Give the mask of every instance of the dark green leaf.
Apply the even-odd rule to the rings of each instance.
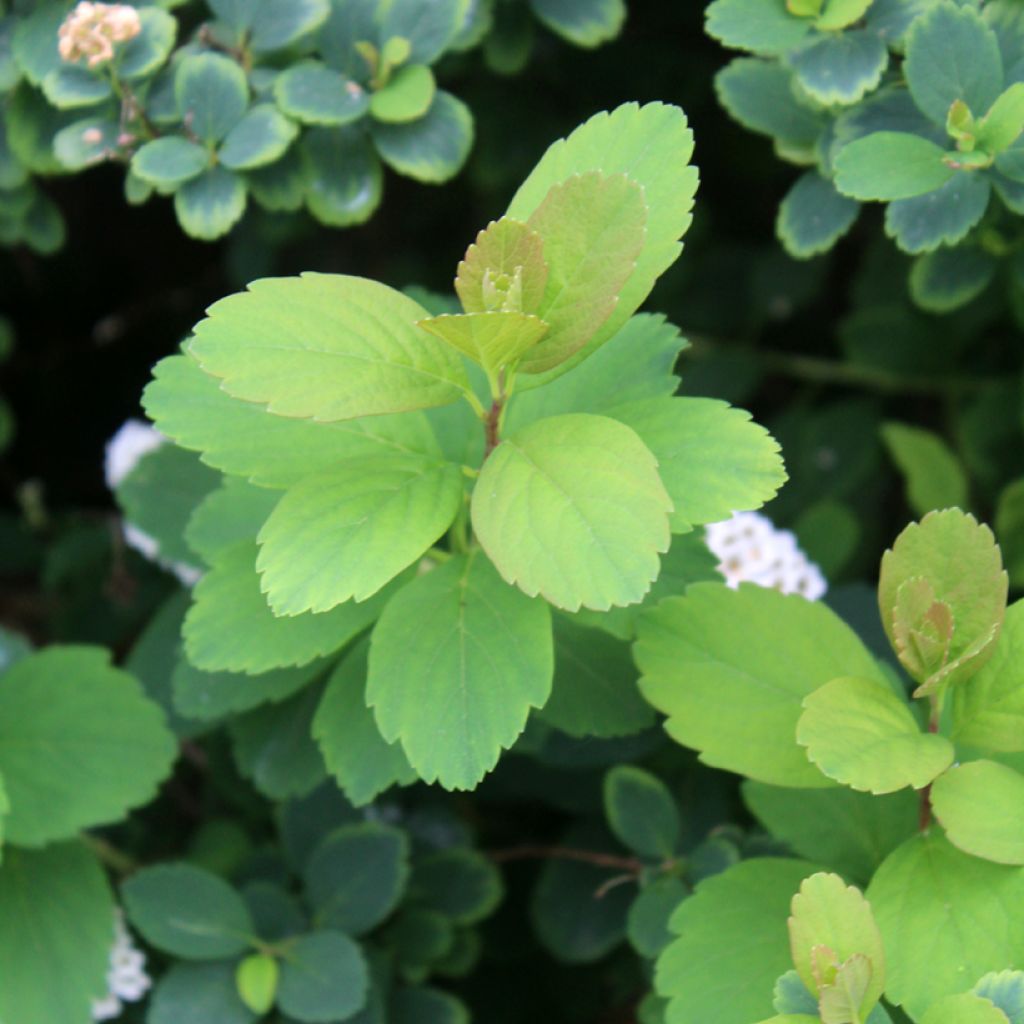
[[[208,145],[221,141],[242,117],[248,104],[249,90],[244,71],[236,62],[225,56],[213,52],[187,56],[178,63],[175,84],[175,94],[179,115],[191,132]]]
[[[371,132],[374,145],[384,162],[400,173],[426,183],[442,183],[453,177],[462,168],[473,141],[474,132],[472,115],[468,107],[450,93],[438,90],[430,107],[422,118],[405,124],[374,123]]]
[[[282,963],[278,1000],[281,1009],[295,1019],[312,1024],[327,1024],[350,1017],[366,1004],[369,979],[367,965],[359,946],[343,933],[332,931],[319,931],[299,938],[290,945]]]
[[[669,860],[676,851],[681,836],[681,823],[677,806],[666,786],[658,778],[635,766],[619,765],[609,771],[604,780],[604,801],[605,815],[612,830],[620,841],[639,855],[659,861]]]
[[[304,123],[331,126],[344,125],[359,119],[369,109],[369,96],[358,83],[318,62],[309,61],[292,66],[277,77],[274,84],[274,95],[278,104],[285,113]]]
[[[787,58],[800,84],[815,101],[827,105],[855,103],[879,84],[888,64],[888,52],[884,40],[876,33],[866,29],[839,32],[828,32],[813,36]]]
[[[221,1024],[248,1024],[256,1020],[256,1016],[240,999],[236,988],[234,963],[180,963],[173,965],[157,984],[150,999],[147,1024]]]
[[[776,232],[788,253],[797,259],[806,259],[828,250],[851,229],[861,208],[856,201],[840,194],[833,183],[816,171],[808,171],[799,178],[782,201],[776,223]]]
[[[886,210],[885,231],[905,252],[916,253],[933,251],[940,246],[952,246],[961,241],[983,216],[988,206],[991,190],[989,180],[978,172],[959,171],[942,186],[928,194],[891,203]]]

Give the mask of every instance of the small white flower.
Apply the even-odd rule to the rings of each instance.
[[[724,521],[706,526],[706,542],[710,551],[719,559],[718,569],[729,587],[736,589],[742,581],[776,589],[786,594],[798,593],[810,600],[820,599],[827,591],[827,583],[818,566],[808,560],[791,531],[777,530],[767,517],[751,512],[741,512]]]
[[[109,4],[82,0],[65,18],[58,31],[58,51],[63,61],[75,63],[84,59],[91,69],[114,59],[114,44],[127,41],[139,35],[142,29],[141,20],[137,9],[126,4]]]
[[[119,1016],[123,1009],[123,1003],[139,1001],[153,984],[145,971],[146,955],[135,946],[132,937],[125,924],[122,911],[118,908],[115,912],[114,923],[114,941],[111,948],[107,978],[108,993],[102,998],[92,1003],[92,1018],[96,1021],[110,1020]]]

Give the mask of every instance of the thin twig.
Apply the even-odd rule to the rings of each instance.
[[[593,866],[611,869],[637,876],[643,871],[645,865],[638,858],[621,856],[593,851],[557,846],[525,845],[517,847],[488,851],[488,855],[496,864],[528,859],[561,859],[587,863]]]

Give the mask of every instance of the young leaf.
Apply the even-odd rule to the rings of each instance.
[[[967,501],[968,482],[964,470],[953,453],[940,437],[926,430],[895,422],[888,422],[882,426],[882,439],[905,478],[908,502],[915,514],[921,516],[933,510],[965,505]]]
[[[403,457],[343,461],[328,474],[310,476],[289,490],[276,506],[258,534],[260,550],[256,565],[269,605],[276,616],[293,616],[306,612],[323,613],[349,600],[360,602],[370,598],[428,550],[446,532],[464,499],[461,469],[451,463]]]
[[[544,259],[549,271],[545,293],[536,313],[551,327],[547,334],[524,358],[519,368],[526,373],[540,373],[564,362],[586,344],[615,310],[622,288],[634,272],[636,262],[645,245],[648,210],[642,188],[625,174],[606,176],[595,171],[571,177],[553,187],[530,216],[526,224],[543,238]]]
[[[532,597],[539,593],[552,604],[575,612],[581,606],[598,610],[640,602],[659,572],[658,555],[668,549],[670,500],[657,473],[655,458],[630,428],[607,417],[572,414],[535,422],[501,443],[487,458],[472,497],[472,523],[481,545],[504,579]],[[612,492],[618,497],[613,504],[607,500]]]
[[[19,660],[0,677],[0,769],[10,810],[3,822],[7,841],[32,847],[75,835],[81,829],[117,821],[130,809],[150,800],[172,766],[177,747],[159,708],[145,697],[136,679],[110,665],[110,655],[104,648],[81,646],[54,646]]]
[[[416,120],[424,115],[430,107],[436,92],[436,83],[431,69],[424,64],[408,64],[401,67],[386,85],[371,95],[369,106],[370,114],[379,121],[387,123],[403,123]]]
[[[175,94],[179,115],[192,133],[208,146],[220,142],[242,117],[248,104],[249,90],[245,74],[239,64],[226,56],[215,53],[202,53],[186,56],[178,63],[175,80]]]
[[[838,192],[833,182],[816,171],[808,171],[800,177],[788,192],[780,205],[776,226],[776,232],[787,252],[795,258],[806,259],[830,249],[853,226],[860,209],[859,204]]]
[[[479,233],[458,266],[455,289],[466,313],[492,312],[496,309],[512,312],[535,313],[543,300],[549,272],[543,253],[544,241],[538,233],[520,222],[505,217],[491,223]]]
[[[824,105],[854,104],[879,85],[888,64],[888,51],[884,41],[876,32],[865,29],[811,36],[786,58],[799,83],[812,99]]]
[[[908,526],[882,558],[879,586],[879,603],[884,627],[896,653],[920,685],[918,694],[931,692],[941,685],[951,685],[971,677],[993,653],[1005,612],[1008,583],[991,530],[957,509],[930,513],[919,522]],[[948,650],[939,667],[922,661],[920,651],[911,644],[913,635],[934,634],[940,613],[952,627]],[[899,591],[908,580],[921,578],[926,582],[932,596],[932,602],[899,600]],[[948,614],[937,607],[938,603],[948,605]]]
[[[275,79],[273,91],[276,102],[285,114],[305,124],[336,126],[348,124],[358,120],[368,111],[370,102],[369,94],[355,81],[316,61],[305,61],[289,67]]]
[[[423,780],[438,781],[447,788],[471,789],[494,766],[502,749],[510,747],[523,729],[530,708],[543,706],[550,693],[553,665],[550,613],[543,601],[531,600],[503,582],[487,558],[478,552],[456,557],[411,582],[390,601],[372,635],[366,700],[372,706],[381,734],[388,743],[400,739],[406,755]]]
[[[1024,864],[1024,776],[1004,765],[988,760],[980,760],[954,766],[934,781],[931,791],[932,807],[936,817],[945,829],[949,841],[965,852],[997,863],[1019,865]]]
[[[422,117],[407,123],[390,124],[374,121],[370,128],[373,142],[383,161],[400,173],[422,182],[438,184],[449,180],[460,170],[466,159],[473,142],[474,128],[472,115],[468,107],[451,94],[438,89],[428,110]]]
[[[279,963],[274,957],[267,954],[251,954],[239,963],[235,978],[238,995],[246,1006],[257,1015],[263,1016],[271,1010],[275,1002],[279,979]]]
[[[444,315],[420,321],[419,325],[429,333],[441,339],[482,367],[493,379],[501,369],[515,363],[537,345],[549,333],[549,324],[538,317],[515,311],[493,311],[453,315]]]
[[[659,710],[670,716],[665,727],[674,740],[701,751],[702,762],[776,785],[816,788],[831,785],[796,743],[795,732],[804,698],[838,675],[852,671],[883,684],[885,678],[872,656],[853,632],[825,605],[750,584],[733,591],[721,584],[699,583],[689,587],[685,596],[668,598],[641,616],[633,655],[642,673],[640,691]]]
[[[880,131],[856,140],[843,147],[835,158],[835,185],[839,192],[859,200],[899,200],[933,192],[952,178],[956,172],[943,161],[944,149],[927,139],[902,132]]]
[[[842,677],[829,682],[805,698],[796,733],[797,742],[806,748],[808,757],[825,775],[854,789],[879,794],[893,792],[908,785],[920,790],[949,766],[954,758],[954,748],[944,736],[922,733],[909,707],[885,684],[873,679]]]
[[[193,960],[216,960],[234,956],[244,951],[252,940],[254,931],[252,919],[242,898],[230,885],[211,873],[186,863],[167,863],[145,869],[131,876],[121,887],[125,908],[134,927],[154,946],[177,957]]]
[[[634,271],[621,289],[616,307],[583,349],[545,376],[530,379],[538,385],[564,372],[599,348],[627,322],[649,293],[658,277],[676,260],[682,248],[679,240],[689,227],[698,171],[689,165],[694,143],[684,115],[678,108],[658,103],[644,105],[626,104],[609,113],[600,113],[575,130],[569,137],[552,145],[514,196],[506,214],[515,219],[527,222],[555,186],[578,174],[597,171],[606,176],[623,174],[642,187],[647,210],[645,242]]]
[[[887,957],[886,997],[916,1018],[943,995],[965,991],[986,972],[1003,969],[1008,962],[1016,962],[1024,952],[1024,871],[974,858],[956,849],[935,830],[911,839],[893,853],[877,872],[866,892],[884,941]]]
[[[229,962],[192,963],[184,962],[175,963],[158,981],[150,999],[147,1020],[148,1024],[181,1024],[185,1019],[192,1024],[253,1024],[257,1017],[242,1001],[236,988],[233,963]]]
[[[611,829],[623,844],[641,856],[661,861],[669,860],[675,853],[681,834],[681,823],[677,806],[666,786],[650,773],[633,766],[619,765],[609,771],[605,777],[603,790],[605,814]]]
[[[978,125],[977,139],[979,147],[992,154],[999,153],[1009,148],[1018,138],[1024,130],[1024,82],[1015,82],[998,97]]]
[[[456,400],[469,385],[456,353],[417,330],[416,323],[427,315],[419,304],[385,286],[363,278],[309,273],[293,278],[264,279],[251,283],[248,290],[216,302],[197,326],[189,348],[205,371],[222,379],[222,388],[234,397],[267,404],[268,411],[283,416],[306,417],[325,422],[426,408]]]
[[[319,931],[299,938],[292,943],[283,959],[278,994],[278,1004],[281,1010],[296,1020],[313,1024],[326,1024],[351,1017],[366,1004],[369,980],[367,965],[359,946],[344,934],[334,931]]]
[[[787,9],[786,0],[715,0],[706,10],[706,32],[728,47],[746,50],[763,56],[780,56],[800,43],[812,29],[809,20],[793,16]]]

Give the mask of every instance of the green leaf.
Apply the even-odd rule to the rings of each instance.
[[[380,37],[384,40],[398,35],[410,43],[409,59],[418,63],[431,64],[446,50],[454,37],[465,14],[464,6],[457,0],[436,0],[427,6],[416,0],[387,0],[380,13],[381,23]]]
[[[263,208],[272,212],[296,212],[302,207],[306,197],[306,184],[299,145],[288,150],[283,157],[272,164],[257,169],[244,176],[250,196]]]
[[[960,247],[954,248],[940,248],[915,259],[909,278],[909,290],[914,302],[925,311],[933,313],[948,313],[969,303],[984,291],[994,279],[999,263],[998,258],[979,247]]]
[[[915,104],[936,124],[944,128],[950,107],[957,100],[963,100],[973,112],[987,111],[1001,93],[1003,84],[1003,67],[996,35],[973,6],[942,2],[915,20],[907,37],[904,73]]]
[[[693,526],[726,519],[735,511],[754,510],[773,497],[786,479],[777,443],[763,427],[751,421],[750,413],[714,399],[694,398],[668,398],[634,403],[609,410],[609,415],[632,428],[657,459],[658,472],[674,506],[670,519],[673,531],[684,532]]]
[[[548,334],[549,324],[538,317],[512,311],[494,311],[454,315],[444,315],[420,321],[419,326],[431,334],[439,338],[477,363],[493,378],[504,367],[515,363],[537,345]]]
[[[0,679],[0,769],[11,810],[3,822],[7,841],[32,847],[73,835],[82,828],[118,821],[128,810],[150,800],[169,771],[177,748],[158,707],[146,698],[136,680],[110,665],[106,649],[82,646],[54,646],[16,662]]]
[[[280,50],[291,45],[318,28],[326,21],[330,11],[330,0],[291,0],[284,5],[262,0],[257,0],[257,4],[251,5],[252,17],[248,19],[245,27],[250,28],[249,45],[257,54]]]
[[[957,684],[973,675],[992,655],[1005,613],[1008,581],[992,531],[958,509],[929,513],[921,522],[909,525],[882,558],[879,586],[879,604],[885,630],[902,664],[920,685],[915,695],[931,692],[941,686]]]
[[[906,481],[907,499],[912,511],[919,516],[933,510],[967,504],[968,486],[966,475],[956,457],[940,437],[927,430],[895,422],[888,422],[882,426],[881,435],[889,453],[900,469]]]
[[[954,766],[935,780],[931,790],[932,809],[951,842],[966,853],[997,863],[1019,865],[1024,864],[1024,776],[1004,765],[988,760],[980,760]]]
[[[1017,601],[1008,608],[1001,633],[986,664],[976,674],[952,690],[953,736],[957,742],[988,752],[1012,752],[1024,750],[1024,601]]]
[[[251,942],[254,926],[247,907],[239,894],[216,875],[186,863],[166,863],[134,873],[122,886],[122,895],[127,913],[132,924],[150,944],[167,953],[188,960],[216,960],[234,956],[244,951]]]
[[[420,980],[429,975],[438,963],[450,955],[455,943],[455,927],[443,914],[423,908],[412,906],[401,911],[383,932],[384,944],[395,961],[398,973],[411,980]]]
[[[370,107],[369,95],[357,82],[318,62],[308,61],[291,66],[275,79],[273,90],[275,100],[284,113],[305,124],[337,126],[351,123],[362,117]]]
[[[838,675],[851,672],[884,683],[885,678],[874,659],[853,632],[825,605],[750,584],[733,591],[721,584],[698,583],[690,587],[684,597],[667,598],[640,618],[634,657],[642,673],[640,688],[647,700],[670,717],[665,727],[674,740],[701,751],[702,762],[776,785],[815,788],[831,785],[796,743],[795,733],[804,697]]]
[[[772,836],[787,843],[797,855],[820,862],[859,883],[866,883],[888,854],[917,832],[920,799],[910,789],[880,797],[838,787],[812,790],[774,787],[748,780],[742,786],[745,803]]]
[[[166,11],[153,7],[143,7],[138,12],[141,25],[141,33],[121,47],[116,66],[119,77],[124,80],[135,81],[151,75],[161,67],[170,55],[176,41],[178,24],[176,19]]]
[[[535,379],[535,384],[542,384],[582,361],[623,327],[651,291],[655,281],[677,259],[682,247],[679,240],[689,227],[698,171],[689,165],[694,143],[685,116],[678,108],[658,103],[644,105],[626,104],[609,113],[597,114],[568,137],[553,144],[515,194],[506,215],[526,223],[545,200],[552,187],[578,175],[596,171],[608,177],[623,174],[642,188],[647,210],[645,241],[634,271],[622,287],[614,310],[584,347],[552,371]]]
[[[399,456],[391,459],[351,460],[339,464],[330,474],[310,476],[289,490],[272,511],[259,533],[260,552],[255,566],[261,575],[261,587],[275,616],[294,616],[308,611],[324,613],[349,600],[366,601],[419,558],[448,530],[464,499],[461,469],[453,464]]]
[[[466,313],[485,313],[495,311],[533,313],[539,309],[544,298],[549,272],[544,256],[544,241],[538,233],[519,221],[504,217],[491,223],[478,234],[458,266],[455,289]]]
[[[670,928],[678,937],[658,957],[654,982],[658,993],[670,1000],[666,1019],[683,1024],[714,1020],[716,1024],[747,1024],[771,1012],[773,983],[790,965],[786,923],[792,897],[803,879],[815,872],[815,865],[802,861],[758,857],[740,863],[699,883],[693,896],[682,902],[671,919]]]
[[[100,115],[77,121],[56,133],[53,140],[54,152],[64,167],[71,170],[81,170],[106,160],[116,151],[120,128],[119,123],[108,115]],[[3,184],[3,170],[0,166],[0,188]],[[0,150],[4,144],[0,141]],[[0,164],[3,158],[0,154]]]
[[[428,66],[421,64],[407,64],[398,69],[388,83],[371,95],[369,105],[370,114],[379,121],[386,123],[406,123],[423,117],[430,107],[436,92],[436,83],[432,72]]]
[[[835,158],[835,185],[839,192],[858,200],[900,200],[933,192],[952,178],[955,172],[943,160],[944,152],[941,147],[922,137],[901,132],[881,131],[856,140],[842,148]]]
[[[227,134],[218,152],[218,159],[226,167],[233,170],[250,170],[272,163],[283,155],[298,134],[298,126],[283,115],[271,104],[259,104],[249,109]]]
[[[536,313],[551,326],[547,336],[528,353],[519,368],[525,373],[539,373],[557,366],[582,348],[612,315],[624,284],[634,272],[636,261],[644,247],[648,212],[642,188],[623,173],[608,177],[596,171],[571,177],[553,186],[539,206],[532,212],[526,224],[543,238],[543,255],[549,271],[545,293]]]
[[[1007,1016],[989,1000],[973,993],[962,993],[946,997],[931,1005],[921,1018],[921,1024],[1007,1024]]]
[[[225,56],[213,53],[188,55],[178,63],[175,81],[175,95],[179,115],[194,135],[208,145],[220,142],[237,123],[245,112],[248,104],[249,90],[244,71],[236,62]]]
[[[799,101],[794,90],[793,72],[780,62],[749,58],[736,58],[715,76],[714,85],[719,101],[734,119],[750,130],[777,139],[786,150],[805,150],[813,147],[822,133],[826,122],[821,112]]]
[[[881,932],[887,955],[886,997],[916,1018],[943,995],[965,991],[988,971],[999,970],[1024,958],[1024,876],[1021,869],[994,864],[959,852],[934,830],[909,840],[889,857],[876,874],[866,893]]]
[[[228,396],[215,378],[203,372],[192,358],[174,355],[159,363],[142,401],[159,430],[183,447],[202,452],[205,463],[226,472],[246,477],[262,486],[286,489],[307,476],[328,472],[344,459],[378,455],[440,455],[439,445],[424,415],[411,413],[335,423],[318,423],[272,415],[263,407]]]
[[[633,734],[655,723],[653,711],[639,693],[629,648],[622,639],[598,629],[589,628],[562,614],[554,616],[555,672],[551,697],[537,715],[542,721],[574,737],[598,736],[606,738]]]
[[[815,27],[820,31],[826,32],[846,28],[863,18],[865,14],[872,5],[873,0],[827,0],[822,9],[821,13],[815,18]]]
[[[398,988],[393,992],[389,1003],[388,1014],[389,1024],[469,1024],[470,1020],[469,1012],[459,1000],[447,993],[434,989],[422,987]]]
[[[265,279],[250,283],[249,290],[220,300],[208,309],[208,317],[197,325],[189,348],[206,372],[222,379],[222,388],[234,397],[267,404],[267,410],[278,415],[332,421],[426,408],[456,400],[468,384],[457,354],[417,329],[416,323],[427,315],[419,304],[377,282],[350,276],[306,273],[298,277]]]
[[[208,152],[201,146],[184,138],[176,136],[167,136],[146,143],[136,152],[131,162],[131,170],[135,176],[152,185],[162,188],[172,189],[200,174],[208,166],[210,158]]]
[[[796,733],[797,741],[806,748],[808,757],[825,775],[856,790],[884,794],[909,786],[919,789],[927,785],[953,762],[955,753],[952,744],[943,736],[922,732],[908,705],[885,684],[873,679],[842,677],[831,681],[805,698]]]
[[[375,928],[395,910],[404,893],[409,874],[408,841],[403,831],[387,825],[367,822],[335,829],[316,849],[305,868],[304,880],[317,925],[359,936]]]
[[[782,201],[776,223],[776,233],[788,253],[797,259],[806,259],[831,249],[835,243],[849,231],[856,219],[860,209],[858,203],[840,194],[833,183],[816,171],[808,171],[799,178]]]
[[[669,876],[660,876],[640,890],[630,907],[627,924],[627,933],[630,943],[641,956],[651,959],[656,958],[672,940],[673,936],[669,928],[669,920],[683,899],[689,895],[689,890],[679,879]]]
[[[158,981],[150,999],[147,1024],[180,1024],[184,1021],[194,1024],[251,1024],[257,1017],[241,1000],[236,989],[233,962],[212,963],[175,963]]]
[[[415,579],[388,603],[372,636],[366,700],[373,708],[382,737],[390,743],[399,738],[407,757],[422,779],[453,789],[473,788],[522,732],[530,707],[542,707],[550,693],[553,665],[550,613],[543,601],[531,600],[504,583],[484,555],[473,553],[453,559]],[[436,741],[440,734],[451,738],[442,745]]]
[[[91,1001],[104,996],[114,933],[114,905],[102,867],[84,845],[74,842],[55,845],[36,851],[7,848],[0,871],[0,1013],[4,1020],[24,1024],[89,1021]]]
[[[500,903],[503,895],[502,877],[496,865],[482,853],[476,850],[455,847],[430,854],[417,860],[414,866],[409,888],[409,898],[443,915],[461,927],[475,924],[490,916]]]
[[[304,169],[306,202],[311,213],[324,224],[335,227],[345,227],[366,222],[379,204],[382,193],[382,169],[369,140],[358,126],[336,128],[316,128],[304,133],[300,146]]]
[[[1012,481],[1003,488],[997,499],[994,520],[995,531],[1001,547],[1003,558],[1013,586],[1019,588],[1024,580],[1024,477]]]
[[[577,46],[591,48],[615,38],[620,32],[626,17],[626,0],[530,0],[530,6],[537,18],[552,31]]]
[[[953,246],[963,240],[984,214],[988,206],[991,193],[990,179],[979,172],[958,171],[943,186],[927,194],[893,202],[886,208],[885,231],[903,251],[912,253],[929,252],[940,246]]]
[[[206,241],[214,240],[228,233],[241,218],[246,207],[246,191],[242,178],[221,166],[214,166],[188,181],[174,193],[175,212],[182,229],[191,236]]]
[[[208,493],[192,512],[185,529],[184,538],[189,548],[208,563],[213,562],[222,551],[244,540],[254,539],[280,498],[279,492],[255,486],[238,477],[225,477],[220,487]]]
[[[472,497],[472,521],[477,537],[503,577],[531,596],[539,594],[556,606],[575,611],[582,605],[597,610],[640,602],[659,572],[658,555],[669,547],[668,515],[672,505],[658,475],[653,455],[630,428],[609,418],[583,414],[572,414],[534,422],[500,444],[487,458]],[[619,495],[614,505],[605,500],[609,492]]]
[[[814,101],[827,105],[846,105],[856,103],[878,86],[888,65],[889,57],[885,41],[876,33],[867,29],[861,29],[813,36],[787,57],[787,62],[794,71],[798,82]]]
[[[417,779],[398,742],[385,742],[365,701],[368,644],[362,642],[340,662],[330,678],[313,722],[313,735],[319,745],[328,769],[354,806],[363,806],[393,785],[408,785]]]
[[[399,173],[425,183],[439,184],[449,180],[462,168],[473,142],[474,128],[472,115],[468,107],[445,90],[437,90],[429,108],[421,118],[405,123],[393,124],[374,122],[371,127],[372,140],[382,160]]]
[[[668,789],[660,780],[646,771],[631,765],[618,765],[610,770],[604,778],[603,792],[605,815],[612,830],[622,843],[641,856],[660,861],[668,860],[674,855],[681,836],[681,823],[677,806]]]
[[[66,14],[62,8],[54,6],[36,7],[30,14],[20,14],[15,25],[12,41],[12,53],[19,68],[31,84],[38,87],[49,72],[62,64],[57,45],[58,29]]]
[[[839,969],[837,975],[850,966],[850,958],[866,957],[865,987],[852,1008],[861,1018],[866,1018],[883,994],[885,975],[885,955],[880,935],[869,905],[860,891],[844,883],[836,874],[818,873],[803,880],[798,893],[793,897],[788,925],[794,965],[801,979],[810,992],[818,997],[823,1011],[830,1000],[829,988],[840,988],[842,984],[840,977],[826,980],[834,963]]]
[[[978,145],[988,153],[996,154],[1005,150],[1018,139],[1024,129],[1024,83],[1016,82],[1000,94],[986,114],[978,123],[977,139]]]
[[[972,991],[990,1001],[1004,1012],[1010,1024],[1021,1024],[1024,1019],[1024,972],[1006,970],[987,974],[975,985]]]
[[[42,91],[51,104],[61,110],[72,110],[93,106],[109,98],[112,94],[111,84],[106,78],[81,66],[65,64],[49,72],[42,82]]]
[[[186,652],[193,665],[208,672],[242,672],[257,674],[271,669],[305,665],[317,658],[337,650],[364,630],[375,620],[389,593],[364,603],[348,602],[320,615],[310,613],[287,617],[274,617],[259,588],[259,577],[255,569],[257,550],[255,542],[243,542],[222,552],[194,590],[194,604],[187,615],[183,631]]]
[[[314,1024],[327,1024],[351,1017],[366,1004],[369,981],[367,965],[359,946],[344,934],[334,931],[319,931],[299,938],[290,945],[282,963],[278,1000],[280,1009],[297,1020]]]
[[[792,16],[786,8],[786,0],[715,0],[706,10],[706,32],[728,47],[745,50],[765,56],[779,56],[799,44],[811,30],[810,21]]]

